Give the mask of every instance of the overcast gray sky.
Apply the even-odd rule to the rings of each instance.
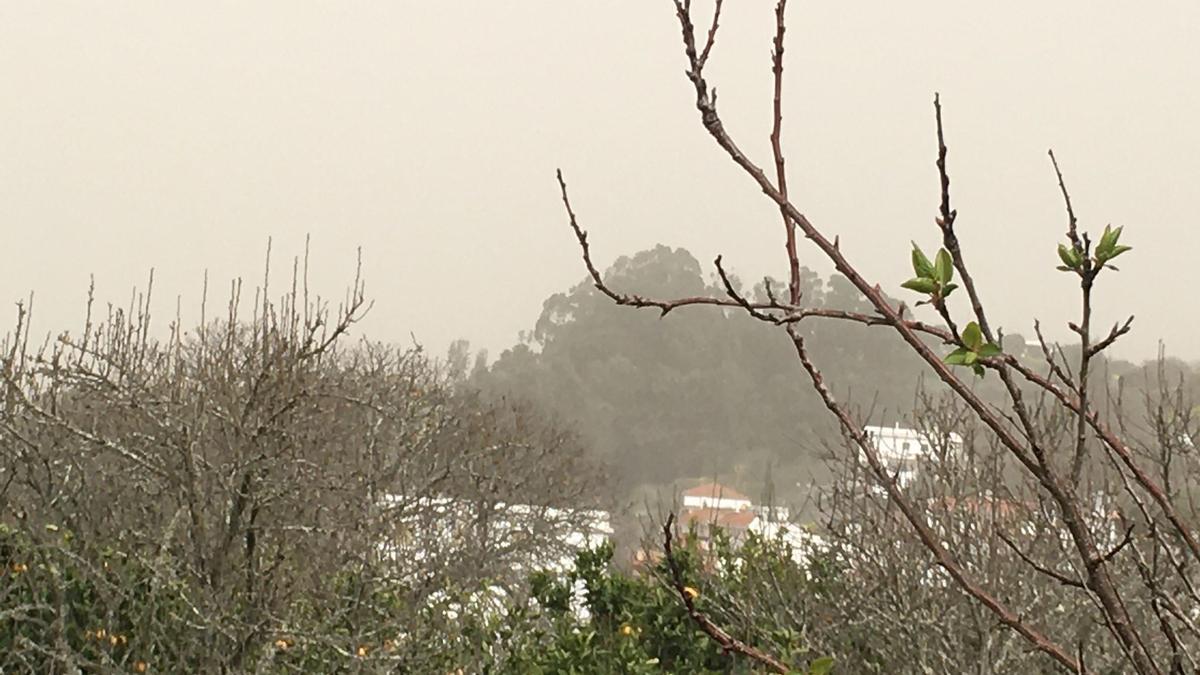
[[[497,352],[533,323],[545,297],[581,279],[582,269],[559,204],[552,171],[563,167],[599,263],[659,243],[685,246],[704,262],[721,252],[744,279],[783,270],[777,215],[703,132],[692,104],[670,1],[519,0],[511,2],[2,3],[0,9],[0,216],[7,252],[0,267],[0,301],[14,301],[33,290],[42,329],[78,326],[90,272],[101,298],[123,301],[153,266],[164,311],[180,293],[194,307],[206,267],[214,284],[235,276],[259,279],[266,239],[274,236],[277,269],[313,235],[313,285],[337,294],[353,274],[354,248],[362,245],[368,293],[377,303],[363,331],[384,340],[407,340],[410,331],[435,350],[459,336]],[[793,0],[790,17],[785,137],[794,199],[873,278],[892,288],[907,278],[908,241],[937,242],[932,92],[942,92],[961,235],[992,314],[1011,331],[1028,332],[1034,316],[1048,323],[1077,306],[1069,277],[1053,270],[1066,219],[1045,150],[1055,148],[1084,226],[1126,225],[1124,271],[1100,281],[1099,321],[1136,312],[1135,330],[1118,353],[1150,357],[1160,337],[1174,354],[1200,359],[1196,302],[1200,167],[1199,2],[842,2]],[[728,128],[765,164],[769,123],[769,51],[773,2],[731,0],[711,69]],[[809,266],[827,270],[807,248]]]

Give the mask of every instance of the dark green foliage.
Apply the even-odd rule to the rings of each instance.
[[[578,553],[574,567],[566,572],[537,572],[529,579],[528,590],[486,598],[488,591],[465,589],[445,593],[442,600],[415,607],[405,600],[411,590],[351,563],[329,580],[329,593],[298,598],[279,628],[244,649],[242,668],[249,672],[277,673],[390,672],[548,673],[750,673],[754,664],[724,651],[691,621],[675,590],[662,582],[667,570],[662,566],[643,574],[619,570],[613,565],[611,544]],[[119,547],[96,550],[75,544],[68,533],[54,531],[41,538],[6,526],[0,533],[0,596],[5,615],[0,623],[0,664],[5,672],[55,672],[57,667],[70,662],[89,672],[185,672],[201,653],[217,647],[210,630],[193,625],[190,607],[199,600],[196,587],[185,580],[170,578],[175,570],[167,560],[145,560]],[[757,540],[737,552],[726,543],[717,554],[722,572],[702,572],[701,556],[694,548],[684,548],[678,557],[687,579],[698,588],[697,606],[721,620],[731,620],[720,600],[757,581],[755,575],[774,574],[789,584],[803,578],[778,546]],[[729,627],[741,639],[759,641],[803,667],[809,662],[799,633],[763,623]],[[811,659],[811,673],[824,673],[831,660]]]
[[[660,484],[680,478],[733,473],[758,479],[768,464],[775,468],[777,484],[794,484],[824,470],[819,455],[823,442],[839,438],[836,426],[806,382],[785,334],[748,318],[741,310],[714,311],[711,307],[682,307],[661,318],[657,311],[619,307],[584,280],[568,291],[548,298],[528,340],[502,353],[487,372],[477,371],[472,382],[492,392],[513,393],[532,399],[577,426],[585,442],[625,485]],[[876,403],[876,413],[895,421],[895,410],[910,410],[920,364],[886,329],[813,318],[800,326],[820,366],[838,371],[837,393]],[[616,261],[603,275],[614,290],[659,298],[726,295],[718,280],[709,278],[694,257],[685,250],[660,246]],[[802,268],[803,305],[864,312],[860,295],[839,275],[826,280],[810,270]],[[766,283],[740,289],[755,300],[767,301]],[[773,281],[771,287],[777,295],[787,284]]]

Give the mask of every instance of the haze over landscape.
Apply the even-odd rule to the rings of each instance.
[[[437,353],[458,337],[497,354],[531,326],[545,298],[583,278],[552,176],[563,167],[601,264],[659,243],[687,247],[706,266],[719,252],[745,280],[784,270],[773,209],[712,145],[695,120],[671,4],[654,2],[380,3],[376,4],[206,3],[203,7],[143,2],[101,7],[84,3],[7,3],[0,17],[0,214],[12,241],[0,281],[8,302],[35,291],[39,330],[77,328],[89,274],[95,273],[99,298],[123,303],[154,267],[161,320],[174,313],[175,295],[198,298],[204,269],[218,288],[235,275],[259,280],[268,236],[280,271],[313,235],[313,286],[337,296],[353,274],[354,248],[362,245],[368,292],[377,305],[360,330],[378,339],[407,342],[410,332]],[[1097,313],[1101,325],[1136,312],[1134,331],[1114,351],[1125,358],[1151,358],[1161,338],[1173,355],[1200,359],[1200,315],[1157,302],[1147,289],[1200,286],[1194,186],[1200,182],[1200,93],[1193,84],[1200,57],[1192,42],[1200,6],[1183,2],[1138,5],[1073,1],[984,8],[958,3],[797,3],[791,10],[786,132],[794,199],[874,278],[895,286],[906,278],[906,244],[931,224],[937,198],[931,99],[937,90],[944,98],[961,235],[998,322],[1018,332],[1075,304],[1071,288],[1051,267],[1065,219],[1045,149],[1056,149],[1084,225],[1126,225],[1139,255],[1107,281]],[[725,42],[711,66],[728,124],[758,157],[767,157],[770,15],[754,3],[729,3],[723,23]],[[829,271],[811,250],[802,248],[815,270]],[[1013,264],[1018,256],[1046,265]]]
[[[215,2],[193,5],[139,1],[0,4],[0,217],[9,243],[0,270],[0,387],[0,673],[84,673],[739,675],[1200,673],[1200,336],[1197,195],[1200,173],[1199,3],[1004,3],[669,0],[384,3]]]

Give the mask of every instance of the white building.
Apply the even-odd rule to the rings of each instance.
[[[753,504],[750,498],[728,487],[715,483],[706,483],[686,490],[682,493],[683,505],[685,509],[707,509],[725,511],[742,511],[752,509]]]
[[[561,572],[572,568],[578,551],[596,547],[611,538],[614,532],[609,512],[597,509],[569,509],[521,504],[492,503],[487,518],[488,535],[499,548],[508,548],[537,535],[549,545],[539,551],[529,551],[512,562],[514,570],[551,570]],[[440,496],[406,499],[398,495],[384,495],[379,506],[395,511],[394,521],[405,536],[380,543],[380,551],[390,558],[418,564],[453,552],[458,542],[477,539],[479,535],[480,505],[474,501]]]
[[[756,519],[750,526],[751,531],[765,539],[772,541],[785,543],[790,550],[793,562],[801,566],[806,566],[814,553],[824,552],[828,550],[828,544],[824,538],[799,525],[795,524],[766,521],[762,519]]]
[[[864,430],[882,462],[897,478],[902,485],[906,485],[915,479],[920,463],[941,457],[958,456],[963,448],[963,438],[952,431],[935,438],[923,432],[895,425],[890,427],[876,426],[865,426]]]

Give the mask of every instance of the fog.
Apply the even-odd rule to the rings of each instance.
[[[686,247],[703,262],[720,253],[744,279],[784,271],[778,215],[706,136],[694,111],[672,7],[666,0],[589,3],[559,0],[512,3],[149,3],[6,3],[0,10],[0,211],[8,246],[0,277],[5,302],[35,293],[39,330],[78,326],[89,276],[95,274],[98,297],[119,302],[155,268],[158,305],[173,314],[176,296],[198,298],[205,269],[215,285],[237,276],[260,279],[267,239],[272,238],[278,270],[313,237],[313,286],[336,295],[350,279],[359,245],[374,310],[360,328],[374,338],[407,342],[410,333],[437,351],[460,336],[496,352],[533,324],[545,298],[579,281],[584,274],[559,202],[552,172],[563,167],[599,265],[658,243]],[[1139,4],[1076,1],[1050,4],[1022,1],[989,8],[969,3],[795,2],[790,19],[785,136],[794,200],[874,279],[892,288],[908,277],[908,240],[934,245],[937,192],[932,97],[943,95],[959,230],[993,316],[1010,330],[1028,332],[1036,316],[1056,338],[1067,339],[1064,313],[1076,312],[1077,290],[1054,266],[1066,218],[1045,150],[1056,149],[1084,227],[1124,224],[1133,253],[1099,285],[1099,325],[1136,313],[1135,329],[1114,352],[1134,360],[1152,356],[1160,338],[1174,355],[1200,359],[1192,291],[1200,282],[1194,186],[1200,183],[1200,95],[1195,81],[1200,55],[1193,43],[1200,5],[1182,2]],[[727,125],[747,150],[767,162],[771,13],[756,3],[729,3],[711,69]],[[828,272],[813,250],[805,250],[806,265]]]

